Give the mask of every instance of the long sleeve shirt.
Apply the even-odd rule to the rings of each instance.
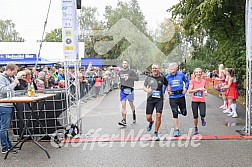
[[[168,86],[169,84],[170,90],[171,92],[178,91],[183,91],[184,87],[187,91],[189,87],[189,82],[186,76],[181,72],[179,72],[177,71],[175,75],[170,74],[166,76],[167,82],[168,80]],[[186,96],[182,93],[180,94],[173,94],[168,97],[170,98],[178,98]]]

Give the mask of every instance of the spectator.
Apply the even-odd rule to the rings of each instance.
[[[45,89],[45,76],[46,76],[45,72],[41,71],[40,73],[39,71],[38,77],[36,81],[36,85],[38,89],[39,90],[41,90]]]
[[[94,79],[95,94],[96,98],[98,98],[100,90],[102,84],[100,83],[103,81],[101,77],[95,76]]]
[[[52,77],[56,80],[57,80],[58,76],[57,71],[55,67],[52,67],[50,71]]]
[[[27,75],[26,77],[26,72],[25,71],[21,71],[17,73],[17,79],[19,80],[19,84],[13,89],[16,90],[26,90],[27,88],[28,83],[27,83],[26,79]]]
[[[64,71],[64,69],[63,68],[59,68],[58,73],[57,79],[58,78],[57,80],[58,82],[62,80],[65,80]]]
[[[10,124],[13,112],[14,112],[14,107],[12,103],[0,103],[0,136],[2,149],[2,153],[4,154],[8,152],[8,148],[9,150],[12,146],[8,136],[8,131]],[[18,84],[20,84],[18,79],[12,80],[11,78],[17,73],[17,69],[18,69],[16,65],[12,63],[9,63],[6,67],[4,74],[0,75],[0,98],[6,98],[7,96],[7,91],[10,90],[12,96],[15,96],[14,89]],[[13,153],[17,153],[16,149],[15,151],[14,149]]]

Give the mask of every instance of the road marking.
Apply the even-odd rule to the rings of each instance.
[[[71,139],[66,139],[62,142],[67,143],[69,143],[74,142],[72,143],[87,142],[123,142],[142,141],[150,141],[155,140],[151,137],[132,137],[130,138],[89,138]],[[221,140],[251,140],[252,138],[252,136],[202,136],[202,138],[200,139],[200,136],[196,135],[194,136],[190,136],[172,137],[168,137],[164,138],[162,137],[161,136],[160,141],[165,141],[169,140],[174,141],[183,140]]]

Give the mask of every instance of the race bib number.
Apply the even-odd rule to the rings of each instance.
[[[129,88],[124,88],[123,91],[124,94],[131,94],[131,89]]]
[[[194,95],[194,97],[199,98],[203,98],[203,92],[195,92]]]
[[[152,97],[155,98],[161,98],[161,91],[152,91]]]
[[[124,78],[129,75],[127,74],[123,74],[122,73],[121,78]]]
[[[178,80],[172,80],[171,85],[171,87],[176,87],[180,86],[180,81]]]

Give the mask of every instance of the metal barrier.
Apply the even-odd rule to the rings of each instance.
[[[57,95],[44,101],[46,103],[40,102],[36,104],[35,111],[36,115],[44,128],[47,134],[53,136],[57,135],[58,130],[61,129],[65,130],[69,125],[73,123],[77,118],[75,111],[69,110],[67,109],[66,100],[67,100],[66,95],[66,89],[47,89],[41,92],[50,94],[52,93]],[[27,118],[31,111],[26,104],[22,104],[18,103],[17,106],[17,111],[14,112],[13,116],[12,125],[14,140],[18,139],[24,127],[23,123],[20,120],[18,112],[22,112],[22,117],[26,123]],[[80,93],[81,97],[80,97],[82,101],[88,100],[96,97],[96,88],[93,84],[81,83],[80,86]],[[100,88],[99,95],[100,96],[108,93],[112,90],[118,88],[118,77],[112,77],[103,81]],[[37,123],[35,118],[31,118],[31,124],[26,126],[32,129],[33,135],[34,137],[38,137],[42,138],[45,134],[39,124]],[[14,96],[23,96],[27,94],[26,91],[16,91]],[[28,137],[28,132],[24,133],[24,137]],[[63,134],[58,134],[61,135]]]
[[[80,86],[80,92],[81,96],[80,97],[82,101],[88,100],[96,97],[96,89],[94,85],[95,84],[85,83],[81,83]],[[103,81],[100,88],[99,92],[99,96],[101,96],[110,92],[111,90],[119,88],[118,87],[118,77],[111,77],[104,80]]]
[[[60,129],[64,129],[65,130],[68,124],[68,114],[66,108],[66,94],[65,89],[51,89],[47,90],[43,90],[45,91],[43,93],[47,94],[52,93],[57,95],[53,97],[45,100],[45,102],[42,101],[37,103],[35,107],[34,111],[39,120],[47,134],[52,136],[58,134],[54,134]],[[27,118],[31,111],[30,110],[26,104],[17,103],[17,107],[15,112],[14,113],[12,121],[12,126],[14,137],[14,139],[19,137],[24,127],[23,122],[22,123],[19,117],[21,115],[26,124]],[[29,127],[28,128],[32,129],[33,135],[34,137],[38,137],[42,138],[45,134],[41,127],[38,123],[35,118],[31,117],[31,124],[27,125]],[[18,91],[17,93],[16,91],[16,96],[20,96],[24,95],[24,92]],[[24,133],[24,137],[28,137],[28,132]],[[18,114],[17,112],[22,112],[22,114]]]

